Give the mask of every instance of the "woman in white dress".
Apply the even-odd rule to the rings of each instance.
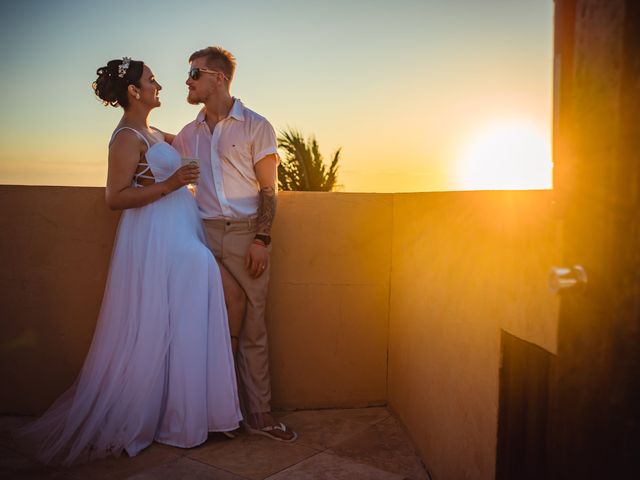
[[[76,382],[43,415],[18,433],[19,439],[37,450],[36,455],[41,462],[67,465],[126,451],[131,457],[155,441],[179,447],[189,448],[203,443],[211,431],[229,432],[236,429],[241,419],[226,309],[218,265],[207,246],[195,200],[185,185],[198,181],[198,167],[193,164],[180,167],[180,156],[161,132],[148,126],[148,115],[153,108],[160,106],[159,93],[161,89],[149,67],[142,62],[125,59],[111,61],[97,71],[98,77],[93,86],[95,93],[106,105],[121,106],[125,112],[110,141],[106,200],[109,208],[122,210],[103,301],[91,347]]]

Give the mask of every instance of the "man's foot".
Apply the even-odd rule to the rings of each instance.
[[[246,430],[252,434],[256,434],[265,436],[277,441],[292,442],[297,439],[297,433],[287,427],[284,423],[275,421],[275,420],[269,412],[263,412],[265,413],[252,414],[250,421],[244,423]]]

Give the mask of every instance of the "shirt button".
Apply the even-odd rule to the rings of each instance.
[[[226,225],[229,226],[231,225],[231,222],[228,221],[227,223],[226,221]]]

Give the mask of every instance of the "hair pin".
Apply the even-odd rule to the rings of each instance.
[[[118,67],[118,76],[119,78],[123,78],[125,76],[128,69],[130,65],[131,58],[129,57],[123,57],[122,62]]]

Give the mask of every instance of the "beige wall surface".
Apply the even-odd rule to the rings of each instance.
[[[551,192],[527,192],[459,192],[411,194],[281,193],[273,235],[272,272],[267,315],[270,342],[273,400],[275,408],[346,407],[388,403],[406,425],[422,457],[437,479],[493,479],[496,446],[501,328],[555,352],[557,298],[548,291],[545,275],[558,260],[558,227],[551,218]],[[39,413],[72,383],[79,370],[93,335],[119,214],[106,210],[102,188],[26,187],[0,186],[2,320],[0,324],[0,380],[11,388],[0,389],[0,412]]]
[[[389,274],[391,235],[391,195],[282,193],[279,198],[279,210],[274,228],[273,266],[268,312],[274,406],[281,408],[385,404],[386,400]],[[75,379],[91,341],[100,304],[119,215],[105,208],[103,188],[26,187],[0,186],[0,214],[2,269],[0,276],[3,309],[0,327],[0,379],[12,388],[0,389],[0,412],[33,413],[42,411]]]
[[[5,388],[0,389],[0,412],[33,413],[41,411],[74,381],[91,341],[102,296],[115,230],[120,215],[105,208],[103,188],[0,186],[0,253],[2,260],[0,279],[2,306],[0,329],[0,378]]]
[[[387,353],[392,197],[386,194],[307,193],[287,192],[280,195],[275,227],[268,315],[274,404],[283,408],[305,407],[360,406],[386,403]]]
[[[389,354],[389,404],[407,427],[423,459],[437,479],[493,479],[495,470],[500,354],[500,330],[503,329],[555,352],[558,300],[547,288],[547,274],[551,266],[558,263],[559,242],[558,227],[551,216],[551,191],[524,191],[520,192],[461,192],[394,195]]]

